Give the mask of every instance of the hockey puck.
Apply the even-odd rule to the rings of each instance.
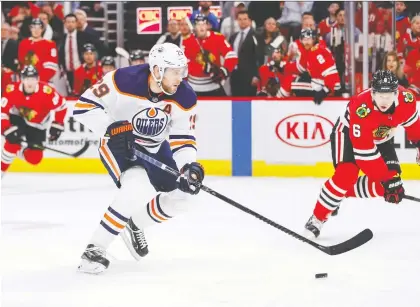
[[[317,273],[319,274],[315,274],[315,278],[317,279],[326,278],[328,277],[328,274],[326,273]]]

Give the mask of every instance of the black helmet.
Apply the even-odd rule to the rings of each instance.
[[[195,16],[194,23],[194,24],[200,22],[204,21],[205,22],[207,23],[208,21],[208,17],[202,14],[198,14]]]
[[[38,72],[34,66],[32,65],[28,65],[24,67],[20,73],[21,74],[21,78],[32,77],[37,77],[39,76]]]
[[[36,18],[32,19],[32,20],[30,25],[33,26],[42,26],[40,27],[44,28],[44,25],[40,18]]]
[[[394,73],[388,70],[379,70],[374,73],[371,87],[372,87],[373,92],[396,92],[398,87],[398,80]]]
[[[113,57],[111,56],[104,56],[101,61],[103,67],[105,65],[110,65],[115,66],[115,61]]]
[[[83,47],[83,52],[96,52],[96,49],[94,45],[90,43],[86,43],[88,44],[84,44]]]
[[[306,28],[301,30],[300,39],[307,38],[311,38],[316,39],[317,37],[317,31],[310,28]]]
[[[130,52],[130,61],[139,60],[144,60],[145,56],[144,52],[142,50],[136,49],[138,50],[134,50]]]

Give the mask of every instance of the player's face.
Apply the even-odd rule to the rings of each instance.
[[[197,36],[198,37],[202,38],[206,36],[207,34],[208,27],[206,22],[197,22],[195,25],[195,33]]]
[[[42,35],[42,30],[43,30],[41,26],[37,25],[32,25],[30,28],[32,37],[37,38],[41,37]]]
[[[112,71],[116,69],[114,66],[110,65],[104,65],[103,67],[102,65],[102,70],[104,75],[108,74],[107,73]]]
[[[91,64],[96,60],[95,53],[93,52],[84,52],[83,56],[84,60],[87,64]]]
[[[397,59],[393,56],[388,56],[387,59],[386,68],[391,71],[395,73],[397,69],[398,65]]]
[[[372,97],[380,111],[385,112],[393,105],[394,101],[396,101],[398,93],[398,90],[397,92],[387,93],[372,93]]]
[[[301,41],[305,49],[308,50],[314,46],[314,39],[309,37],[304,37]]]
[[[187,67],[183,67],[185,68],[167,68],[165,69],[163,78],[162,82],[162,86],[166,93],[167,92],[173,94],[175,93],[179,85],[182,81],[187,75]]]
[[[143,59],[139,59],[131,61],[131,66],[145,64],[145,60]]]
[[[25,92],[29,93],[33,93],[35,91],[36,85],[37,85],[39,80],[38,79],[37,77],[25,77],[27,78],[23,78],[22,81]]]

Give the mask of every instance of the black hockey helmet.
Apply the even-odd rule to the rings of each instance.
[[[300,39],[307,38],[311,38],[316,39],[317,37],[317,31],[310,28],[306,28],[301,30]]]
[[[203,22],[203,21],[207,23],[208,23],[208,19],[207,16],[206,16],[203,14],[198,14],[195,16],[194,23],[195,24],[199,22]]]
[[[32,65],[26,65],[28,66],[24,66],[20,73],[22,79],[28,77],[38,77],[39,75],[39,74],[36,68]]]
[[[136,49],[138,50],[132,50],[130,53],[130,61],[139,60],[144,60],[145,58],[145,54],[142,50]]]
[[[44,28],[44,25],[40,18],[33,18],[30,25],[33,26],[41,26],[39,27]]]
[[[96,48],[93,44],[89,43],[85,44],[83,46],[83,52],[96,52]]]
[[[110,65],[115,67],[115,61],[113,57],[111,56],[104,56],[101,61],[103,67],[105,65]]]
[[[379,70],[374,73],[371,86],[373,92],[396,92],[398,87],[398,80],[394,73],[388,70]]]

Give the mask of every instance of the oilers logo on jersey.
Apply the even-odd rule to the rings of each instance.
[[[150,108],[146,108],[142,110],[133,117],[132,122],[135,134],[140,135],[138,136],[148,138],[152,137],[155,138],[159,138],[160,134],[164,138],[165,131],[167,127],[169,121],[168,116],[165,111],[159,108],[152,107]]]

